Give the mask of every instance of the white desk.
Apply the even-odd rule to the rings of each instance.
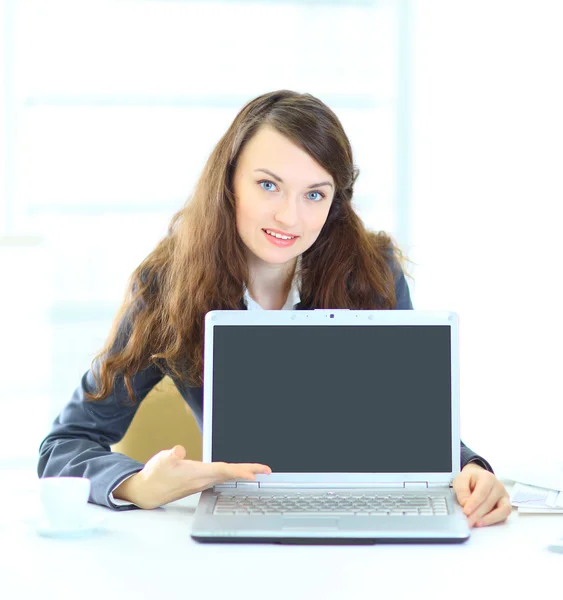
[[[198,494],[156,510],[117,512],[90,504],[90,510],[108,515],[102,531],[84,539],[53,539],[39,537],[29,522],[29,513],[38,509],[38,485],[33,471],[3,469],[0,505],[0,537],[2,548],[0,563],[0,599],[7,600],[34,598],[63,600],[148,599],[152,600],[214,598],[224,594],[228,600],[259,598],[293,600],[376,598],[387,600],[404,598],[493,599],[497,593],[511,600],[548,592],[551,598],[561,598],[563,585],[563,555],[548,551],[546,547],[554,538],[563,536],[563,515],[519,515],[515,510],[505,524],[474,530],[467,543],[448,545],[301,546],[288,546],[269,544],[197,544],[189,536]]]

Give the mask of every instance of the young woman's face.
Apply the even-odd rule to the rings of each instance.
[[[236,224],[239,235],[250,252],[267,263],[282,264],[294,259],[313,245],[326,221],[334,194],[334,181],[330,174],[326,171],[305,152],[271,127],[262,126],[246,145],[241,153],[235,170],[233,183],[236,200]],[[272,234],[282,235],[285,239],[273,236]]]

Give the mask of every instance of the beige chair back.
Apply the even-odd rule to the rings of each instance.
[[[169,377],[165,377],[143,400],[134,417],[131,424],[122,440],[118,443],[112,446],[112,451],[119,452],[144,463],[161,450],[171,448],[177,444],[183,445],[187,452],[186,458],[194,460],[201,460],[202,454],[202,438],[196,421],[188,406]]]

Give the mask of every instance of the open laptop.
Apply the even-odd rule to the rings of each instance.
[[[205,317],[203,458],[204,462],[261,463],[271,467],[272,475],[258,475],[255,481],[231,481],[202,492],[190,536],[200,542],[355,543],[396,542],[463,542],[470,537],[467,519],[455,497],[451,484],[460,467],[458,343],[458,318],[455,313],[405,310],[234,311],[211,311]]]

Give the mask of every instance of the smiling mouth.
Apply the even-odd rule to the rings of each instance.
[[[291,240],[296,238],[300,236],[297,236],[287,235],[278,233],[268,229],[263,229],[264,232],[274,238],[282,240]]]

